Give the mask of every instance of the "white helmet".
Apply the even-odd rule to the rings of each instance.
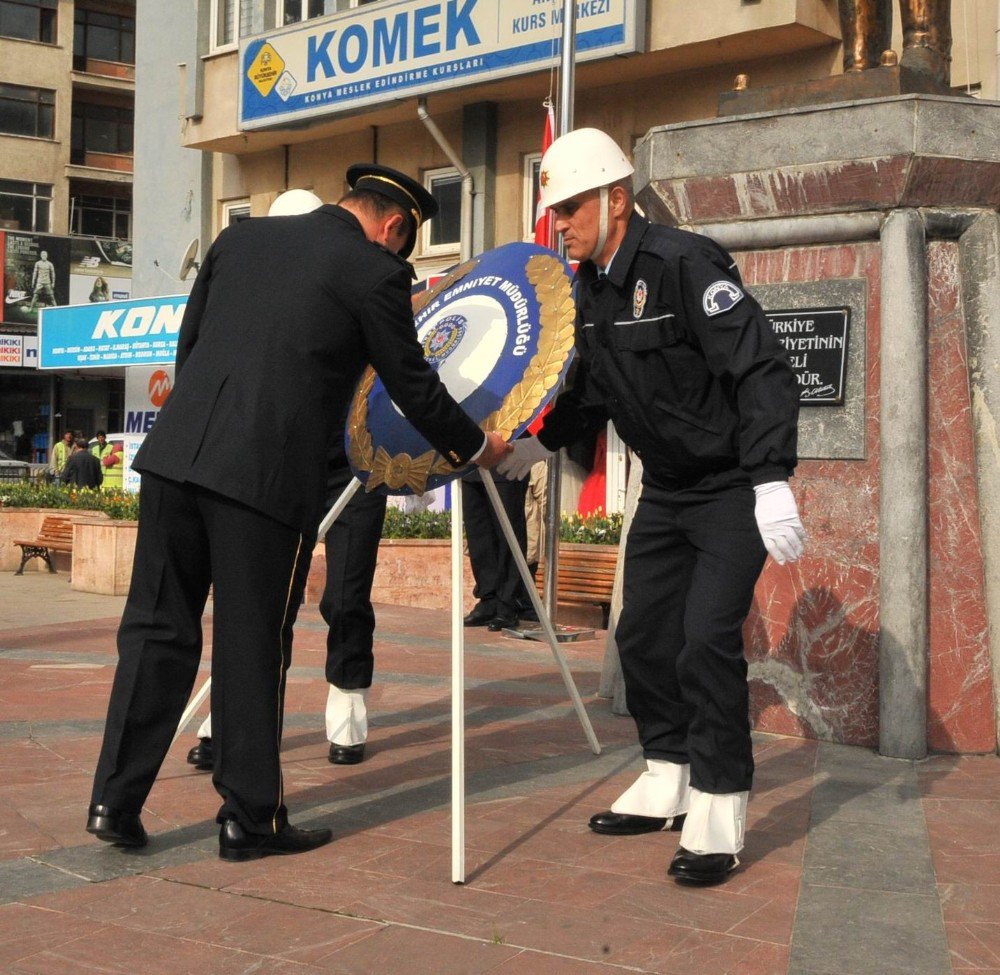
[[[616,142],[603,131],[593,128],[581,128],[570,132],[556,139],[545,152],[540,163],[540,202],[543,207],[552,207],[584,191],[607,186],[633,174],[634,168]]]
[[[286,216],[304,214],[312,211],[323,205],[322,200],[310,191],[302,189],[292,189],[279,194],[272,203],[268,211],[268,216]]]

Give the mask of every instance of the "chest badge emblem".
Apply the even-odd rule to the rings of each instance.
[[[648,287],[644,279],[638,279],[635,285],[633,296],[633,305],[632,309],[634,318],[639,319],[643,314],[646,304],[648,296]]]

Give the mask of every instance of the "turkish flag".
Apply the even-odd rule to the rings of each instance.
[[[554,249],[554,229],[550,210],[541,206],[540,193],[536,203],[536,214],[534,240],[538,245]],[[551,102],[547,102],[545,122],[542,144],[543,155],[552,143],[554,139],[555,123],[554,109]],[[541,183],[542,175],[540,171],[539,182]]]

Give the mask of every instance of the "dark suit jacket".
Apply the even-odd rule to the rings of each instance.
[[[103,481],[103,473],[100,462],[89,450],[77,450],[68,460],[63,470],[61,478],[64,483],[73,484],[81,487],[94,488],[100,487]]]
[[[335,437],[343,437],[343,416],[364,366],[372,363],[393,399],[423,436],[458,467],[483,444],[483,434],[448,394],[435,372],[426,364],[415,332],[410,303],[410,276],[405,262],[367,240],[355,215],[338,206],[328,205],[306,215],[255,219],[224,229],[208,251],[188,301],[179,336],[174,388],[132,465],[138,470],[211,489],[310,535],[322,516],[328,446]]]

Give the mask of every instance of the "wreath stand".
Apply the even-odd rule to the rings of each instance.
[[[451,739],[452,764],[451,785],[452,830],[452,883],[465,883],[465,787],[464,562],[462,502],[461,490],[452,490],[451,576],[452,580],[452,676],[451,699],[452,728]],[[554,626],[546,614],[512,527],[498,495],[491,473],[481,468],[480,473],[488,495],[542,628],[592,752],[596,755],[601,754],[601,748],[561,648]],[[317,541],[322,540],[362,484],[354,477],[319,525]],[[212,677],[208,677],[191,699],[181,718],[171,744],[181,735],[209,693]]]

